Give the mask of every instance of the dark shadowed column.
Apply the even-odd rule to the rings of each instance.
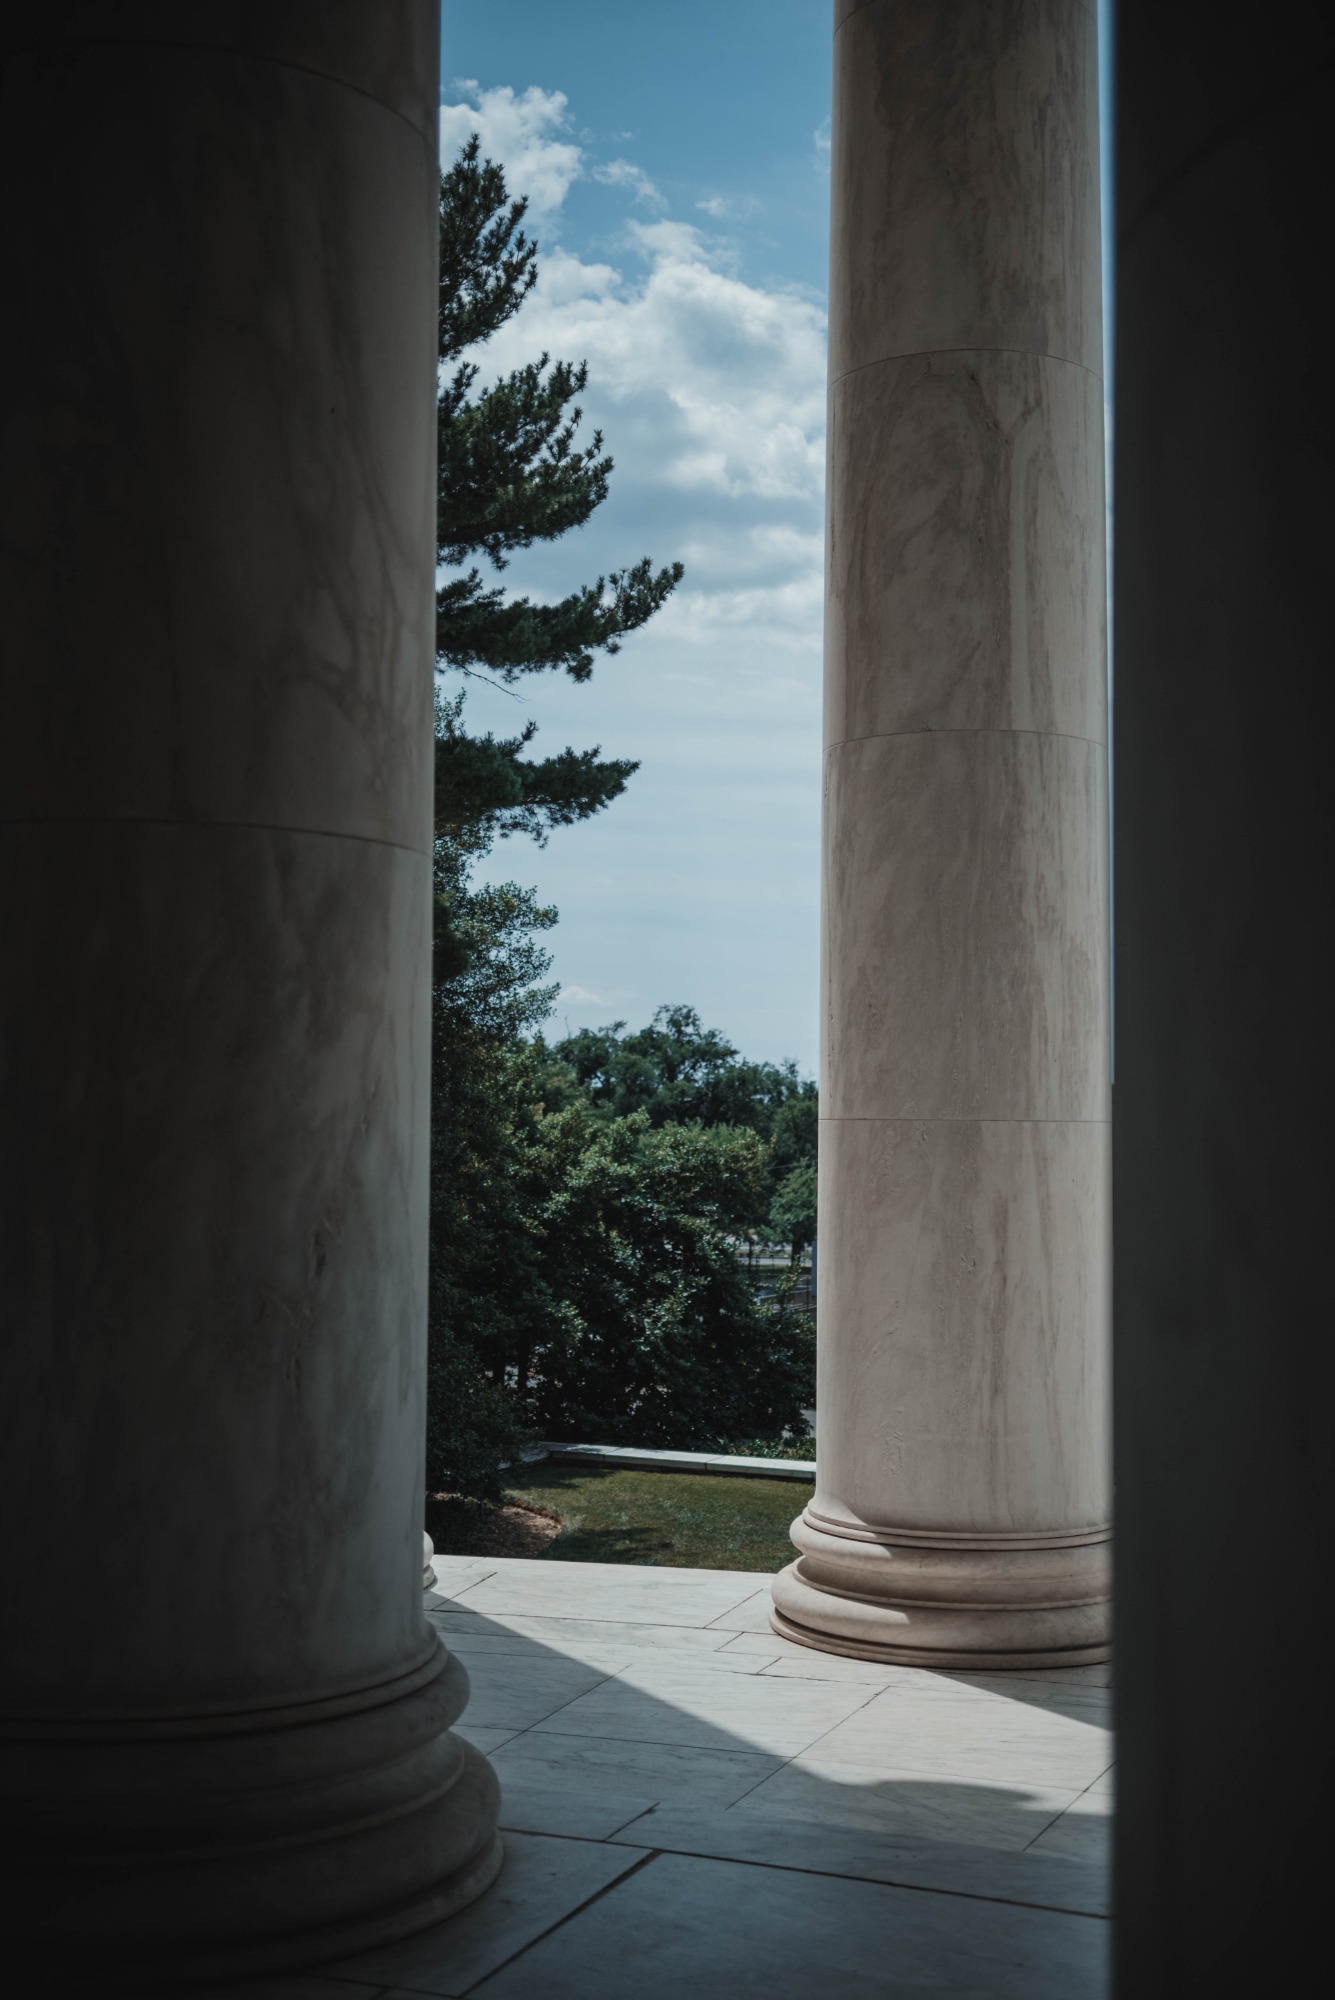
[[[3,1689],[7,1924],[97,1945],[96,1978],[306,1960],[416,1927],[478,1895],[498,1867],[493,1774],[451,1731],[468,1682],[423,1622],[421,1512],[426,1267],[435,307],[436,9],[431,0],[289,4],[263,6],[50,5],[3,41],[5,315],[0,452],[5,700],[0,734],[4,1377],[6,1534]]]
[[[810,1645],[867,1657],[1000,1667],[1097,1661],[1107,1649],[1108,911],[1102,379],[1095,11],[1076,0],[837,0],[834,75],[822,1010],[818,1473],[815,1497],[792,1531],[800,1557],[774,1584],[776,1628]]]
[[[1335,1527],[1335,1308],[1330,1131],[1335,1102],[1335,1013],[1331,985],[1335,796],[1328,758],[1335,530],[1335,427],[1331,391],[1331,136],[1335,129],[1335,23],[1327,6],[1286,4],[1257,15],[1203,5],[1117,0],[1116,841],[1115,1343],[1117,1466],[1117,1993],[1126,2000],[1297,1990],[1327,1944],[1332,1766],[1327,1642],[1319,1640]]]

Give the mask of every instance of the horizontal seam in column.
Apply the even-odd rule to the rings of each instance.
[[[872,6],[880,4],[880,0],[859,0],[859,4],[853,7],[837,24],[834,31],[834,39],[837,39],[842,30],[860,14],[869,10]],[[1071,4],[1089,17],[1093,21],[1097,22],[1097,7],[1093,0],[1071,0]]]
[[[367,834],[263,822],[168,818],[155,816],[103,815],[34,816],[0,816],[0,830],[10,827],[91,827],[144,826],[166,828],[223,831],[254,831],[335,840],[346,840],[375,845],[427,859],[431,859],[431,850]]]
[[[818,1123],[934,1124],[939,1123],[1004,1124],[1106,1127],[1112,1124],[1111,1115],[1100,1119],[972,1116],[963,1115],[924,1114],[918,1115],[906,1114],[888,1115],[819,1113]]]
[[[878,4],[878,0],[859,0],[859,4],[850,9],[836,25],[834,31],[834,39],[836,40],[845,27],[860,14],[868,10],[871,6]]]
[[[918,737],[966,735],[975,736],[1022,736],[1077,743],[1104,750],[1109,746],[1101,739],[1094,739],[1063,732],[1026,729],[977,728],[950,727],[874,732],[855,737],[841,738],[823,746],[827,752],[866,742]]]
[[[906,359],[927,358],[948,354],[1004,354],[1044,360],[1085,373],[1102,386],[1103,373],[1073,359],[1040,350],[992,345],[969,344],[958,346],[945,346],[891,353],[857,365],[829,378],[831,388],[866,370]]]
[[[156,37],[122,37],[87,35],[58,40],[44,40],[7,51],[10,57],[60,53],[86,48],[164,49],[205,56],[222,57],[268,67],[286,69],[348,91],[404,123],[425,146],[430,146],[430,138],[406,114],[352,82],[286,59],[207,43],[188,42]]]

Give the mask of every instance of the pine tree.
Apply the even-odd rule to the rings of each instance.
[[[428,1382],[428,1485],[498,1499],[501,1462],[518,1454],[521,1405],[504,1384],[516,1326],[531,1343],[547,1322],[546,1289],[538,1255],[537,1196],[530,1190],[535,1059],[525,1038],[546,1016],[554,990],[539,983],[550,961],[536,939],[557,917],[517,884],[473,887],[469,869],[499,835],[523,832],[542,842],[551,829],[587,818],[617,797],[638,765],[588,749],[529,760],[533,724],[508,737],[471,733],[463,720],[464,690],[440,691],[436,702],[430,1330]],[[583,524],[607,495],[612,465],[599,434],[577,443],[586,368],[542,358],[479,390],[477,363],[463,358],[514,317],[535,283],[537,249],[521,229],[527,202],[509,198],[501,167],[482,159],[475,135],[440,181],[440,242],[437,537],[437,667],[508,684],[529,673],[562,669],[579,681],[659,608],[682,574],[680,563],[654,572],[647,558],[547,605],[508,596],[498,577],[514,554]]]
[[[481,156],[475,134],[440,182],[440,246],[437,537],[438,564],[447,574],[437,593],[437,666],[508,683],[534,672],[562,669],[577,681],[588,680],[597,654],[616,654],[624,636],[644,625],[663,604],[683,572],[679,562],[655,571],[647,557],[578,588],[553,605],[508,597],[503,584],[486,580],[476,559],[502,573],[513,554],[582,525],[606,497],[613,465],[598,431],[582,446],[577,441],[586,366],[542,357],[479,389],[479,366],[461,357],[492,336],[518,312],[537,279],[537,248],[521,227],[528,203],[508,196],[503,169]],[[482,825],[492,834],[524,831],[542,839],[550,828],[588,818],[621,793],[636,763],[602,758],[598,748],[530,760],[522,754],[535,733],[531,724],[511,738],[471,734],[463,725],[461,696],[438,703],[436,746],[436,833],[449,840]]]

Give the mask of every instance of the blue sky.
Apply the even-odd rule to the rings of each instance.
[[[821,597],[830,24],[829,0],[675,0],[671,8],[589,0],[444,0],[442,24],[442,158],[475,129],[531,205],[532,232],[541,244],[541,283],[517,319],[479,355],[484,378],[543,352],[590,364],[587,427],[600,426],[616,462],[610,498],[581,532],[516,557],[505,579],[516,590],[547,598],[643,554],[686,563],[686,578],[666,610],[581,688],[558,676],[533,677],[512,695],[471,684],[468,713],[474,727],[540,726],[536,751],[601,743],[605,752],[642,760],[627,793],[593,823],[556,833],[543,851],[518,838],[499,845],[484,873],[533,885],[560,909],[552,973],[562,984],[552,1028],[646,1020],[660,1002],[689,1002],[749,1054],[817,1066]]]
[[[514,558],[505,582],[544,598],[640,556],[685,561],[688,575],[668,609],[580,688],[559,676],[533,677],[512,696],[471,685],[468,713],[475,728],[539,724],[536,752],[570,743],[642,759],[627,793],[593,823],[556,833],[543,851],[518,838],[499,845],[485,872],[533,885],[560,910],[553,975],[563,983],[553,1028],[625,1018],[637,1026],[662,1002],[688,1002],[753,1056],[793,1057],[815,1072],[820,734],[819,722],[829,30],[824,0],[743,0],[642,9],[595,0],[493,0],[485,7],[447,3],[443,8],[442,157],[474,128],[530,203],[543,268],[538,290],[518,317],[479,357],[485,377],[544,351],[590,364],[587,424],[600,426],[617,464],[609,499],[582,531]]]

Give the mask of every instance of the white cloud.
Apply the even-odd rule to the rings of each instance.
[[[603,184],[623,187],[629,190],[634,200],[660,212],[667,208],[667,201],[650,177],[638,165],[623,159],[617,159],[595,167],[592,171],[592,178]]]
[[[533,299],[487,350],[487,364],[512,365],[537,349],[589,361],[589,408],[606,429],[622,464],[633,454],[639,474],[661,487],[755,501],[818,503],[822,485],[825,384],[824,315],[809,298],[753,286],[719,266],[719,255],[691,225],[666,220],[629,225],[627,243],[636,261],[619,270],[604,264],[588,265],[560,250],[544,259]]]
[[[756,214],[760,205],[752,195],[727,197],[716,195],[695,202],[696,209],[716,220],[747,220]]]
[[[475,130],[480,136],[483,154],[504,166],[511,195],[526,194],[531,218],[549,220],[560,207],[571,185],[583,172],[582,148],[560,136],[568,128],[567,99],[562,91],[547,92],[533,85],[519,94],[510,86],[481,90],[473,80],[460,79],[455,86],[465,93],[465,102],[440,107],[441,161],[447,165]]]
[[[527,193],[545,225],[537,286],[522,310],[478,355],[485,375],[516,366],[541,351],[588,363],[587,417],[604,430],[617,462],[613,501],[587,534],[601,544],[629,487],[652,522],[657,555],[685,559],[688,578],[653,627],[660,639],[691,650],[764,635],[771,650],[817,653],[820,618],[825,352],[824,313],[799,290],[748,283],[733,267],[733,251],[691,224],[668,217],[664,197],[640,167],[623,157],[589,167],[583,150],[568,139],[568,103],[563,93],[459,85],[470,101],[442,108],[442,133],[453,146],[477,128],[486,153],[502,162],[513,193]],[[583,175],[624,190],[635,203],[657,210],[653,220],[627,218],[619,241],[597,261],[587,261],[559,242],[560,204]],[[696,205],[715,217],[729,207],[721,195]]]
[[[631,989],[614,987],[600,993],[578,984],[567,984],[562,987],[557,996],[555,1004],[581,1005],[603,1007],[615,1005],[620,1001],[637,997]]]
[[[553,946],[563,984],[555,1007],[575,1024],[649,1011],[651,1001],[689,997],[726,1028],[735,1002],[739,1038],[775,1054],[808,1052],[814,1019],[825,398],[825,314],[806,290],[748,278],[743,206],[714,195],[680,221],[632,159],[600,163],[592,136],[575,143],[559,93],[472,92],[473,103],[451,110],[453,134],[481,129],[485,150],[503,161],[514,194],[545,188],[538,283],[521,311],[476,355],[485,381],[544,352],[588,365],[584,435],[600,427],[616,463],[609,500],[576,535],[517,554],[504,583],[544,599],[641,555],[685,561],[686,577],[657,618],[580,688],[558,675],[528,678],[518,693],[545,746],[601,742],[604,755],[641,759],[642,768],[612,812],[566,832],[542,853],[543,890],[562,911]],[[620,228],[588,241],[560,206],[580,178],[598,179],[626,200]],[[475,723],[513,731],[513,709],[483,687],[468,696]],[[518,863],[509,851],[485,865],[507,880]],[[810,933],[811,967],[790,945]]]

